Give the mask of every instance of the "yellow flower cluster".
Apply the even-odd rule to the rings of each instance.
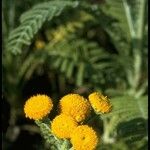
[[[107,113],[111,111],[112,109],[112,104],[111,106],[109,99],[108,101],[107,95],[105,98],[101,93],[95,92],[89,95],[89,100],[91,104],[91,105],[97,114],[98,113]]]
[[[112,107],[107,97],[105,97],[101,94],[96,92],[93,93],[89,95],[89,100],[78,94],[69,94],[61,98],[59,102],[59,110],[60,114],[55,117],[52,121],[51,125],[50,126],[52,133],[57,137],[63,139],[69,139],[73,146],[74,150],[94,150],[96,147],[99,141],[96,133],[92,128],[87,125],[81,125],[85,119],[89,116],[90,116],[91,108],[93,108],[94,109],[96,113],[107,113],[111,111]],[[49,97],[45,95],[37,95],[28,99],[25,104],[24,108],[25,116],[31,119],[37,120],[45,117],[49,114],[53,107],[52,99]]]

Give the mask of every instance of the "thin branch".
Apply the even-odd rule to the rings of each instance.
[[[131,36],[133,39],[135,36],[135,32],[133,23],[130,10],[129,7],[129,6],[126,0],[122,0],[125,11],[125,12],[127,19],[128,23]]]

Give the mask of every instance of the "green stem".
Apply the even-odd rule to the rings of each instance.
[[[113,137],[115,136],[111,137],[111,133],[114,131],[116,122],[117,120],[117,116],[113,116],[109,122],[106,117],[104,120],[103,118],[104,128],[104,132],[103,139],[105,143],[114,143],[115,141],[115,137]]]
[[[135,98],[139,98],[142,94],[143,95],[148,85],[148,81],[146,80],[140,87],[140,88],[136,93]]]
[[[126,16],[128,23],[131,36],[133,39],[135,36],[135,32],[133,23],[131,15],[130,9],[126,0],[122,0],[125,11]]]
[[[137,22],[137,24],[135,24],[136,30],[137,28],[136,35],[132,40],[133,42],[133,50],[134,60],[134,64],[132,65],[134,65],[133,82],[132,88],[133,90],[133,94],[135,94],[136,90],[139,85],[139,83],[141,75],[142,56],[143,42],[144,29],[145,21],[145,16],[144,16],[145,14],[146,0],[142,0],[140,4],[139,13],[138,11],[139,17],[137,18],[139,18]]]
[[[9,11],[9,24],[10,30],[8,31],[10,31],[14,28],[15,14],[15,5],[16,3],[12,0],[10,0],[9,3],[9,8],[10,6]]]

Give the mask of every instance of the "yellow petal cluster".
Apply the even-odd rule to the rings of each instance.
[[[111,111],[112,109],[112,105],[111,105],[109,100],[108,99],[106,95],[106,97],[101,94],[102,93],[95,92],[89,95],[89,100],[91,104],[91,105],[97,114],[98,113],[107,113]]]
[[[41,119],[49,114],[53,107],[52,99],[49,97],[45,95],[43,95],[37,94],[39,95],[33,96],[27,100],[24,106],[24,112],[26,117],[34,120],[37,120]]]
[[[55,117],[52,121],[50,127],[51,130],[53,134],[57,137],[61,139],[69,139],[72,145],[74,150],[95,150],[99,141],[98,137],[96,133],[93,129],[93,128],[87,125],[81,125],[85,119],[89,116],[91,111],[91,107],[94,109],[95,113],[107,113],[111,111],[112,110],[112,106],[108,98],[100,93],[96,92],[94,92],[89,95],[88,100],[82,96],[78,94],[70,94],[66,95],[60,99],[59,104],[59,106],[60,114]],[[24,112],[26,117],[35,120],[43,119],[45,117],[50,113],[53,107],[52,99],[46,95],[42,95],[38,94],[38,95],[30,97],[26,102],[24,106]]]
[[[57,116],[53,119],[51,126],[52,133],[58,137],[59,138],[70,138],[70,136],[72,132],[77,126],[78,125],[76,121],[71,117],[64,114],[61,114]]]
[[[60,100],[59,106],[60,108],[60,112],[70,116],[74,118],[77,122],[80,122],[84,120],[90,113],[91,107],[88,101],[83,97],[78,94],[69,94],[65,96]]]
[[[74,150],[95,150],[96,147],[98,143],[98,138],[95,131],[90,127],[87,125],[80,125],[82,126],[78,126],[73,132],[71,136],[71,142],[73,146]]]

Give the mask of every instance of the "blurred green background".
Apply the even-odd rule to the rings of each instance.
[[[25,118],[23,111],[23,107],[26,100],[31,96],[38,93],[48,95],[54,99],[54,103],[57,104],[60,98],[64,95],[70,93],[78,93],[87,97],[92,91],[100,91],[109,97],[114,107],[112,113],[105,115],[98,120],[95,120],[95,126],[100,132],[102,140],[97,149],[102,150],[147,150],[147,116],[147,112],[148,108],[147,103],[147,86],[148,82],[147,71],[148,73],[147,64],[148,46],[147,42],[148,26],[147,0],[84,0],[80,1],[66,0],[55,0],[51,1],[45,0],[41,1],[37,0],[27,0],[23,1],[13,0],[2,0],[2,94],[2,150],[15,150],[19,149],[26,150],[45,150],[49,149],[49,145],[44,141],[40,134],[39,128],[31,121]],[[55,115],[56,111],[54,110],[51,117]],[[31,11],[24,13],[30,9]]]

